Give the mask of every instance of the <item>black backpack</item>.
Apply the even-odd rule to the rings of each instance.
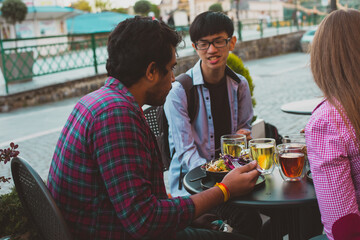
[[[282,141],[283,137],[278,133],[278,129],[273,125],[269,123],[265,123],[265,137],[270,138],[272,138],[276,140],[276,143],[277,145],[282,143]]]
[[[164,170],[168,170],[170,165],[171,160],[173,155],[170,154],[169,144],[168,137],[168,129],[169,127],[165,113],[163,105],[155,107],[154,106],[144,111],[144,114],[148,123],[156,138],[158,146],[160,151],[163,164]],[[179,82],[183,87],[185,91],[187,98],[188,108],[188,112],[190,120],[190,123],[192,123],[196,116],[198,111],[199,103],[198,101],[199,97],[196,88],[193,87],[193,82],[191,77],[184,73],[176,77],[175,80]],[[152,118],[156,117],[156,123]]]

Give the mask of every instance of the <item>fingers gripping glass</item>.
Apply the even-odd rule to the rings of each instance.
[[[195,44],[196,49],[199,50],[206,50],[210,47],[211,43],[214,47],[219,48],[225,47],[227,45],[231,38],[227,38],[229,39],[217,39],[211,42],[207,41],[201,40],[196,43]]]

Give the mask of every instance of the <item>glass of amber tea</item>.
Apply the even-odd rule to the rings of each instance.
[[[246,147],[246,136],[242,134],[228,134],[230,135],[225,135],[221,136],[221,151],[223,155],[230,155],[234,157],[240,157],[244,149],[245,151]]]
[[[287,135],[283,136],[282,142],[285,143],[293,143],[293,144],[297,143],[302,144],[304,155],[305,153],[305,166],[306,170],[310,170],[309,162],[307,156],[307,149],[305,139],[305,134],[300,133],[300,134]]]
[[[305,144],[298,143],[292,142],[294,143],[287,143],[281,144],[277,146],[278,154],[279,170],[283,179],[286,181],[298,181],[302,179],[304,175],[305,171],[305,160],[306,152],[304,151],[306,146]]]
[[[275,150],[276,143],[275,139],[269,138],[256,138],[258,139],[253,139],[249,141],[249,143],[250,155],[252,159],[257,161],[258,164],[261,169],[259,169],[264,175],[269,174],[271,174],[274,168],[276,155],[276,148]]]

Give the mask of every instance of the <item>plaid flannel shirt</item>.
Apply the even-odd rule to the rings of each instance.
[[[77,239],[126,239],[151,238],[160,236],[173,237],[176,231],[184,229],[192,220],[195,210],[192,200],[188,197],[168,199],[163,179],[162,164],[154,136],[149,127],[140,108],[132,95],[119,80],[109,77],[102,88],[83,97],[76,105],[68,119],[58,141],[50,168],[48,180],[48,187],[65,218],[71,231]]]

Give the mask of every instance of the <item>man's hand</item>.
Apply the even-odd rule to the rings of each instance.
[[[253,161],[248,164],[244,166],[231,170],[224,178],[222,182],[224,184],[227,186],[230,192],[230,196],[233,197],[245,195],[253,189],[260,174],[256,169],[257,165],[257,161]]]
[[[237,131],[236,134],[242,134],[246,136],[247,141],[248,141],[252,139],[251,135],[251,131],[250,131],[246,129],[241,129]]]

